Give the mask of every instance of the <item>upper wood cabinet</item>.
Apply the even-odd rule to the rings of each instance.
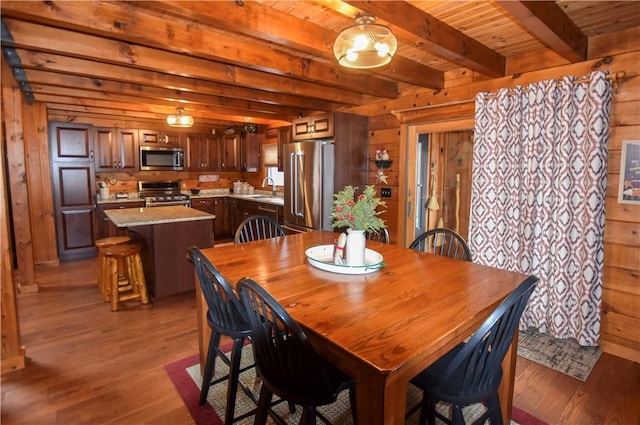
[[[222,136],[220,148],[221,163],[220,164],[220,171],[241,171],[240,151],[241,147],[240,146],[241,142],[240,135],[234,134],[228,135],[226,134]]]
[[[277,144],[277,166],[279,171],[283,171],[283,145],[289,143],[293,142],[292,135],[292,126],[281,126],[283,127],[272,128],[265,131],[265,144]]]
[[[297,140],[316,139],[332,137],[334,133],[333,113],[328,113],[326,114],[320,114],[308,117],[299,118],[293,121],[292,129],[293,131],[293,140]]]
[[[95,170],[99,172],[110,171],[137,171],[139,167],[139,144],[138,129],[103,128],[97,127],[94,130]]]
[[[188,134],[186,138],[187,152],[187,161],[186,168],[190,171],[218,171],[220,168],[220,149],[218,136],[214,135],[198,134]]]
[[[149,145],[160,145],[170,147],[183,147],[183,134],[178,133],[167,132],[163,130],[143,129],[139,129],[139,142],[140,146]]]
[[[260,169],[261,161],[261,148],[264,137],[262,134],[256,133],[247,133],[245,136],[243,145],[242,154],[243,163],[242,170],[249,172],[256,172]]]

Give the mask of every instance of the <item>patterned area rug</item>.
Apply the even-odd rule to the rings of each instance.
[[[517,354],[520,356],[585,382],[591,371],[602,353],[600,349],[596,347],[585,347],[581,346],[573,339],[559,339],[529,329],[524,331],[519,331],[518,350]]]
[[[221,419],[224,415],[226,400],[226,384],[222,383],[214,386],[210,390],[208,396],[208,404],[203,407],[198,406],[199,393],[202,380],[200,374],[199,357],[195,355],[180,361],[166,365],[165,369],[179,392],[197,425],[213,424],[222,425]],[[348,392],[344,391],[340,396],[337,402],[331,405],[319,408],[320,412],[328,418],[334,425],[348,425],[353,423],[349,406]],[[515,407],[514,406],[511,425],[546,425],[546,423]],[[255,404],[240,389],[237,396],[236,417],[255,408]],[[289,413],[286,403],[281,403],[273,409],[289,424],[297,424],[301,410],[299,407],[294,414]],[[255,378],[255,369],[253,368],[241,374],[240,379],[258,396],[260,383]],[[416,387],[409,385],[407,406],[415,406],[421,398],[420,392]],[[464,413],[466,419],[471,419],[481,415],[485,408],[479,404],[467,408]],[[242,355],[242,365],[253,363],[253,355],[251,346],[245,346]],[[217,360],[215,378],[225,375],[228,371],[227,365]],[[407,419],[406,424],[411,425],[418,423],[418,412]],[[253,416],[234,423],[239,424],[253,424]],[[275,423],[270,417],[267,424]]]

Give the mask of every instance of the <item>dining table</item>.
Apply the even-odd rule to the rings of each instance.
[[[382,256],[382,262],[370,268],[335,267],[319,267],[307,258],[307,252],[315,252],[321,247],[331,250],[340,233],[320,230],[239,244],[202,249],[203,253],[226,278],[233,282],[248,276],[266,289],[288,312],[307,334],[317,352],[355,379],[358,423],[370,425],[396,425],[405,423],[407,388],[411,379],[472,334],[509,293],[528,277],[522,274],[409,249],[398,245],[367,240],[366,245],[376,259]],[[504,421],[509,424],[513,394],[517,341],[517,331],[503,363],[503,379],[499,392]],[[197,300],[200,361],[204,364],[210,331],[206,321],[206,304],[199,290]]]

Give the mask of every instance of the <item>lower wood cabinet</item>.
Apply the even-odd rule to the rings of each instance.
[[[229,210],[226,198],[222,197],[213,197],[209,198],[191,198],[191,207],[215,215],[216,217],[213,228],[214,236],[214,240],[226,239],[231,237],[231,230],[229,222]]]
[[[264,215],[272,218],[282,225],[283,221],[283,207],[278,205],[234,198],[229,198],[230,204],[231,227],[233,236],[243,220],[253,215]]]
[[[131,201],[129,202],[101,203],[96,205],[96,212],[95,239],[98,240],[106,237],[121,236],[128,236],[128,230],[125,228],[119,228],[114,225],[105,214],[104,211],[110,209],[135,208],[144,207],[144,201]]]

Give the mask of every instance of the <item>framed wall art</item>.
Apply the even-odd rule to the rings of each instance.
[[[620,169],[619,194],[618,199],[619,203],[628,203],[640,205],[640,140],[625,140],[622,144],[622,149]]]

